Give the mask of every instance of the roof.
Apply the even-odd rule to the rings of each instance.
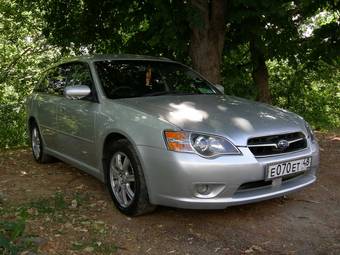
[[[126,54],[100,54],[96,55],[86,55],[64,59],[50,66],[46,69],[43,71],[45,72],[50,69],[63,64],[67,64],[67,63],[80,61],[81,62],[92,62],[96,61],[115,60],[142,60],[163,61],[167,62],[178,63],[178,62],[172,60],[164,57],[156,57],[144,55]]]
[[[124,54],[101,54],[99,55],[88,55],[76,57],[69,59],[67,59],[62,62],[78,61],[82,61],[91,62],[95,61],[112,60],[145,60],[164,61],[168,61],[172,62],[173,61],[169,59],[164,57],[156,57],[144,55]]]

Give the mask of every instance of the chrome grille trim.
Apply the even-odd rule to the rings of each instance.
[[[307,140],[305,135],[301,132],[293,132],[295,133],[280,134],[267,136],[257,137],[252,138],[248,139],[248,147],[255,157],[266,157],[295,152],[306,149],[307,147]],[[283,149],[278,146],[279,141],[281,141],[284,140],[288,143],[288,147]]]
[[[289,152],[285,152],[281,153],[271,154],[256,156],[254,157],[259,158],[271,157],[285,155],[293,153],[295,153],[306,150],[308,148],[304,148],[302,149]]]
[[[277,144],[273,143],[270,143],[266,144],[260,144],[248,145],[248,147],[273,147],[278,148]],[[288,142],[289,145],[296,142],[303,140],[305,138],[301,138],[297,139],[289,141]]]

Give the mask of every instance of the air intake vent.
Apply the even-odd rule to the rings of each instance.
[[[291,152],[301,150],[307,147],[307,141],[305,135],[301,132],[297,132],[293,133],[275,135],[258,137],[249,139],[248,142],[248,147],[253,154],[257,157],[262,157]]]

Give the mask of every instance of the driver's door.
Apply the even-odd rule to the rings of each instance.
[[[77,62],[66,64],[63,67],[63,72],[66,80],[65,85],[68,86],[85,85],[91,87],[91,94],[85,98],[81,99],[69,99],[65,97],[60,101],[57,118],[61,150],[65,156],[70,157],[74,160],[92,167],[96,167],[97,163],[97,153],[95,149],[96,136],[95,133],[95,120],[99,104],[96,95],[96,93],[91,74],[87,63]]]

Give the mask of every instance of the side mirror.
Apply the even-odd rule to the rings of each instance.
[[[219,90],[223,95],[224,93],[224,87],[223,86],[219,84],[215,84],[215,88]]]
[[[84,85],[80,85],[76,86],[69,86],[65,87],[64,91],[64,95],[66,98],[75,99],[79,99],[83,98],[87,96],[91,93],[91,89],[88,86]]]

